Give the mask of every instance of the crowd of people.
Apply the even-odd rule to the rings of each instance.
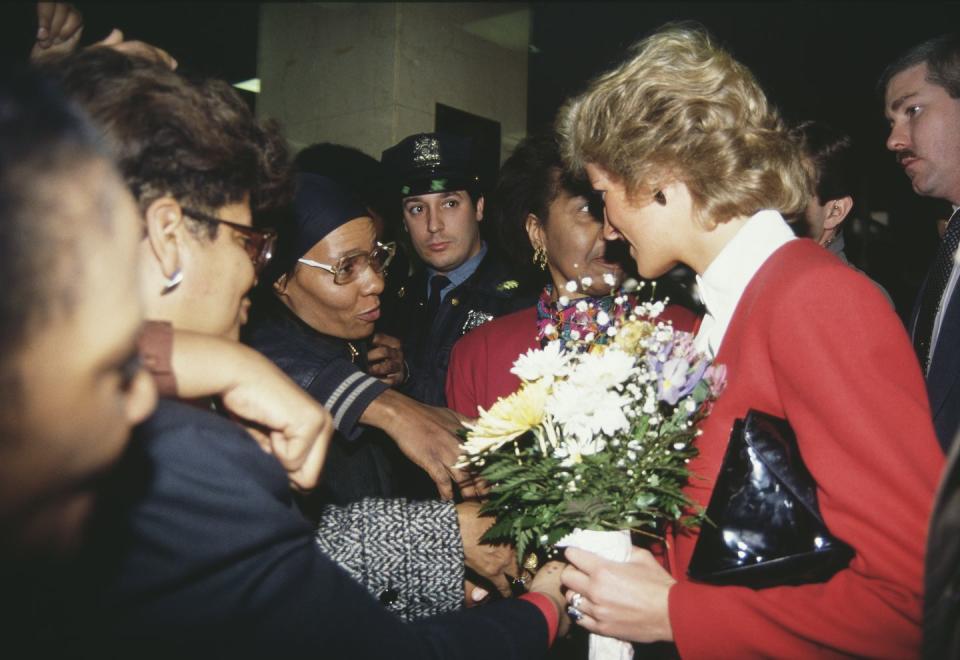
[[[4,629],[38,655],[259,657],[291,651],[341,658],[536,658],[560,653],[570,626],[634,643],[641,657],[960,657],[960,443],[953,441],[960,425],[960,220],[951,219],[906,328],[883,289],[845,260],[842,226],[856,203],[850,139],[822,122],[787,126],[750,72],[699,26],[667,25],[636,44],[624,59],[559,108],[554,131],[522,140],[492,183],[479,179],[471,140],[442,132],[410,135],[375,159],[343,145],[315,144],[292,158],[279,125],[257,119],[226,82],[184,76],[169,53],[116,35],[77,51],[82,20],[71,6],[40,3],[41,30],[28,67],[0,74],[0,316],[4,349],[0,355],[0,516]],[[727,387],[702,423],[685,495],[707,508],[736,421],[755,409],[788,420],[813,481],[824,524],[852,548],[852,559],[828,578],[763,588],[702,582],[688,576],[699,528],[667,526],[662,543],[635,546],[624,563],[573,548],[541,565],[519,565],[513,547],[480,540],[494,520],[480,511],[490,486],[459,462],[463,425],[519,387],[511,365],[521,353],[591,330],[583,309],[611,317],[632,309],[649,290],[623,288],[626,279],[657,280],[680,263],[694,271],[702,308],[665,301],[660,320],[695,334],[695,345],[727,370]],[[960,38],[949,34],[920,44],[889,66],[878,85],[890,131],[887,143],[918,194],[960,204]]]

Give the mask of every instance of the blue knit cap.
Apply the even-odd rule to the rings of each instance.
[[[369,216],[369,210],[345,188],[328,177],[305,173],[298,173],[296,181],[296,192],[294,200],[294,214],[291,222],[280,229],[277,252],[271,264],[271,271],[278,274],[288,272],[299,259],[330,233],[348,222],[357,218]]]

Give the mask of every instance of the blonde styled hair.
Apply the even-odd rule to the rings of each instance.
[[[779,115],[769,103],[751,72],[716,44],[703,29],[686,25],[670,25],[636,44],[625,62],[594,80],[585,92],[566,103],[558,115],[557,125],[564,161],[573,172],[581,172],[585,164],[596,164],[622,181],[632,199],[652,195],[670,180],[680,180],[689,188],[699,220],[707,225],[753,214],[762,209],[775,209],[788,216],[803,211],[812,192],[811,174],[803,167],[801,155]]]

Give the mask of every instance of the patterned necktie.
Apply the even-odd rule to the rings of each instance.
[[[960,222],[957,218],[959,212],[954,212],[949,221],[925,287],[913,334],[915,350],[925,373],[927,372],[931,356],[930,351],[935,320],[942,303],[943,296],[953,268],[955,254],[960,243]]]
[[[427,306],[427,317],[431,322],[438,311],[441,301],[441,291],[450,284],[450,280],[446,277],[442,275],[434,275],[430,281],[430,291]]]

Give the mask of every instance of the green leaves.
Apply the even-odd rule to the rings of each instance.
[[[651,436],[648,424],[641,418],[632,430],[629,441],[610,442],[603,452],[582,456],[579,462],[569,463],[555,457],[542,455],[531,433],[518,438],[515,446],[487,454],[482,476],[493,485],[491,494],[482,511],[496,514],[496,522],[484,536],[484,541],[512,543],[520,559],[531,551],[545,551],[576,528],[604,530],[627,529],[646,534],[658,534],[666,521],[677,521],[686,526],[697,524],[703,513],[693,507],[681,489],[688,479],[687,460],[697,454],[691,443],[696,432],[691,428],[681,429],[679,425],[661,424],[659,432]]]

